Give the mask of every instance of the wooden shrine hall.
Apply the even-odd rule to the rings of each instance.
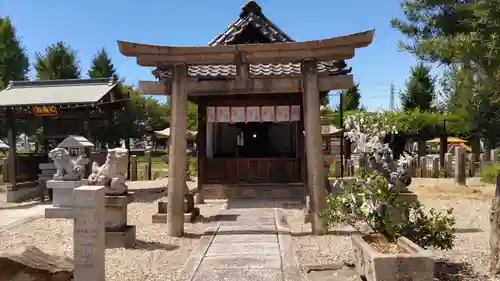
[[[106,120],[111,128],[113,114],[122,110],[123,106],[128,102],[128,94],[121,91],[118,80],[114,77],[108,78],[84,79],[65,79],[45,81],[41,80],[31,81],[11,81],[7,87],[0,92],[0,118],[6,120],[8,149],[9,155],[3,169],[4,181],[7,185],[7,202],[14,202],[22,201],[38,197],[41,193],[37,187],[40,171],[39,164],[50,163],[47,154],[49,150],[56,147],[59,143],[70,135],[79,135],[89,138],[89,120],[94,119]],[[18,153],[17,148],[17,138],[22,129],[16,120],[28,120],[43,127],[42,153],[38,151],[34,153]],[[93,162],[103,163],[106,156],[106,153],[94,153],[89,156]]]
[[[198,130],[199,194],[209,197],[236,198],[257,196],[268,198],[304,198],[307,193],[311,194],[313,213],[313,229],[318,233],[325,230],[317,215],[323,207],[325,199],[325,176],[320,119],[320,99],[331,90],[347,89],[353,86],[353,78],[344,60],[354,57],[355,49],[368,46],[373,41],[374,30],[344,36],[312,41],[296,42],[265,17],[256,1],[250,1],[243,7],[239,18],[206,46],[188,47],[161,46],[119,41],[118,46],[123,56],[136,57],[138,65],[157,68],[153,73],[159,82],[140,81],[140,88],[144,93],[169,95],[172,114],[168,202],[182,202],[184,183],[184,169],[187,160],[185,152],[187,123],[186,118],[187,99],[198,105],[199,115]],[[180,235],[182,231],[181,204],[174,203],[168,217],[168,235]]]

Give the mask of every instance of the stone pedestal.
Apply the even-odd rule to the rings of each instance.
[[[194,194],[186,194],[184,201],[184,222],[189,223],[194,222],[199,215],[200,215],[200,211],[198,207],[195,207],[194,202]],[[167,223],[167,209],[168,203],[165,201],[159,201],[158,204],[158,212],[152,216],[152,223]]]
[[[395,203],[404,204],[411,204],[417,201],[418,200],[418,196],[412,192],[410,191],[406,191],[399,193],[398,197],[395,199]],[[408,214],[401,213],[402,211],[389,206],[387,212],[388,210],[390,220],[392,224],[395,224],[403,222],[405,218]]]
[[[87,184],[87,180],[70,181],[54,180],[50,180],[46,182],[47,188],[52,190],[53,196],[52,206],[45,209],[45,218],[72,218],[73,201],[73,197],[74,189]]]
[[[106,242],[106,248],[122,248],[120,247],[130,248],[134,247],[136,238],[136,227],[132,225],[127,224],[127,211],[128,204],[134,201],[133,193],[128,193],[125,195],[105,195],[105,204],[106,218],[105,222]]]

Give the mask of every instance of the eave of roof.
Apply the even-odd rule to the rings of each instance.
[[[0,91],[0,107],[10,107],[40,105],[55,105],[80,104],[97,103],[119,84],[116,78],[98,78],[96,79],[76,79],[54,80],[22,81],[11,81],[6,89]]]

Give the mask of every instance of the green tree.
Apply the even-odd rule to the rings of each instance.
[[[349,89],[341,91],[340,95],[343,95],[342,102],[343,100],[343,111],[352,111],[360,109],[360,103],[361,95],[359,91],[359,82]]]
[[[432,1],[412,0],[401,3],[405,15],[404,19],[392,19],[391,24],[410,40],[408,44],[399,43],[401,48],[424,60],[449,65],[453,68],[464,68],[458,73],[453,73],[446,78],[460,87],[448,89],[452,92],[451,100],[453,105],[449,110],[458,110],[459,114],[473,120],[467,126],[472,130],[471,134],[478,134],[477,130],[482,131],[481,135],[486,138],[490,145],[494,145],[496,141],[495,130],[489,133],[483,130],[476,129],[479,125],[491,129],[497,121],[496,113],[500,107],[500,86],[498,82],[500,77],[500,33],[500,6],[497,0],[464,0],[458,1],[454,0]],[[453,82],[460,76],[459,81],[465,74],[471,81]],[[484,125],[484,121],[491,125]]]
[[[427,111],[431,109],[433,102],[435,98],[435,80],[430,74],[431,68],[422,63],[420,63],[415,66],[411,68],[411,73],[410,78],[406,81],[404,90],[401,94],[401,101],[403,110],[417,109],[417,108],[423,111]]]
[[[93,59],[91,67],[88,72],[88,76],[91,78],[100,78],[111,77],[116,75],[116,71],[110,57],[104,48],[101,48],[96,54]]]
[[[0,17],[0,89],[8,85],[9,81],[14,80],[25,80],[29,69],[29,63],[28,58],[25,53],[25,51],[16,35],[16,31],[9,18],[8,17],[4,18]]]
[[[70,46],[61,41],[47,47],[44,54],[36,53],[36,59],[35,68],[37,72],[37,78],[43,80],[70,79],[78,79],[80,76],[80,71],[77,58],[76,53]]]

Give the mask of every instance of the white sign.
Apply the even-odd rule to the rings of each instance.
[[[249,106],[245,107],[239,106],[235,107],[223,106],[217,106],[215,107],[211,106],[207,107],[207,121],[210,122],[233,123],[254,122],[282,122],[299,121],[301,116],[301,107],[298,105],[282,105],[280,106]]]
[[[256,106],[251,106],[247,107],[247,122],[260,122],[260,107]]]
[[[245,108],[243,107],[232,107],[231,110],[231,123],[240,123],[245,122]]]
[[[290,120],[290,116],[291,106],[286,105],[284,106],[277,106],[276,109],[277,116],[276,117],[276,121],[279,122],[289,122]]]
[[[228,123],[231,121],[230,118],[230,114],[229,107],[217,107],[217,114],[218,120],[215,121],[223,123]]]
[[[261,117],[261,121],[264,122],[274,122],[275,120],[275,107],[273,106],[262,106],[261,111],[262,116]]]

